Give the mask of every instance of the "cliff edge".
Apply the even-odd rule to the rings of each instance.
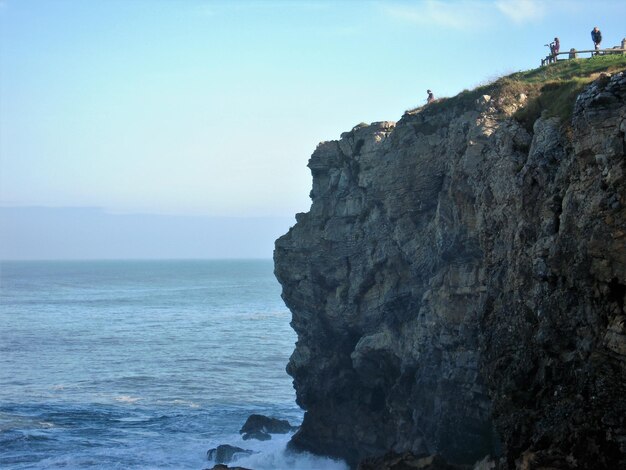
[[[507,81],[407,113],[398,121],[359,125],[336,141],[321,142],[309,161],[313,179],[311,211],[297,215],[295,226],[275,243],[275,268],[298,340],[287,369],[294,379],[298,404],[306,411],[303,424],[292,440],[293,447],[346,459],[353,467],[361,459],[390,451],[440,455],[454,464],[472,464],[487,455],[495,456],[500,468],[626,469],[626,140],[626,73],[600,77],[582,89],[567,119],[531,110],[551,88],[526,90]]]

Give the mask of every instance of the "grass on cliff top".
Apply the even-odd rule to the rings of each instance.
[[[569,122],[572,116],[575,102],[577,97],[583,90],[594,78],[588,77],[575,77],[567,80],[551,81],[537,84],[524,92],[529,96],[527,104],[513,115],[530,133],[532,131],[534,123],[540,116],[551,117],[558,117],[563,124]]]
[[[514,117],[518,120],[530,131],[536,119],[544,113],[546,117],[557,117],[564,123],[568,123],[571,118],[576,98],[588,84],[597,78],[599,74],[603,72],[612,73],[626,69],[626,55],[607,55],[603,56],[597,56],[587,59],[575,59],[565,60],[529,71],[517,73],[505,78],[515,83],[527,86],[526,94],[530,97],[527,105],[515,113]]]
[[[563,60],[559,60],[556,64],[552,64],[527,71],[515,73],[506,77],[507,79],[530,83],[544,83],[548,81],[558,81],[593,77],[596,74],[603,72],[613,72],[621,70],[626,67],[626,55],[616,55],[610,55],[596,56],[589,58],[584,58]]]
[[[529,71],[519,72],[500,78],[491,83],[472,90],[465,90],[452,98],[443,98],[428,106],[435,110],[444,110],[454,108],[462,110],[471,109],[478,98],[483,95],[518,96],[523,93],[528,96],[527,104],[515,113],[514,117],[519,121],[531,132],[535,120],[543,114],[547,117],[558,117],[563,122],[570,122],[576,98],[584,88],[588,84],[597,78],[600,73],[605,72],[611,73],[626,69],[626,55],[615,55],[595,56],[591,58],[565,60]],[[406,112],[411,114],[423,108],[416,108]]]

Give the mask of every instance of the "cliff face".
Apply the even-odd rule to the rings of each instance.
[[[303,425],[292,441],[294,447],[346,459],[353,464],[363,457],[393,450],[442,455],[451,462],[472,463],[487,454],[500,455],[503,467],[615,468],[626,463],[626,337],[624,303],[626,288],[626,74],[594,81],[577,99],[571,126],[564,126],[555,118],[538,118],[530,132],[512,117],[529,99],[504,88],[471,101],[453,100],[435,104],[405,115],[398,123],[384,122],[354,128],[338,141],[320,143],[309,162],[313,180],[311,212],[297,215],[297,224],[276,242],[275,269],[299,339],[287,369],[294,379],[298,402],[306,411]]]

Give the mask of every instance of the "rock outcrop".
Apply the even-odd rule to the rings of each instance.
[[[229,463],[237,456],[247,455],[251,455],[253,451],[245,449],[235,446],[224,444],[226,445],[220,445],[207,451],[207,458],[214,461],[219,464]]]
[[[256,439],[257,440],[271,440],[271,434],[286,434],[293,431],[298,428],[290,425],[288,421],[256,414],[249,416],[239,432],[244,440]]]
[[[293,447],[346,459],[353,467],[363,458],[389,452],[442,455],[450,464],[471,464],[489,454],[499,456],[501,468],[626,468],[626,315],[624,309],[626,287],[626,75],[619,74],[593,82],[577,99],[571,123],[564,125],[556,118],[539,117],[530,130],[513,116],[529,99],[502,86],[488,95],[436,103],[406,114],[398,123],[382,122],[356,127],[336,141],[320,143],[309,163],[313,178],[311,211],[297,215],[297,224],[276,242],[275,271],[299,339],[287,369],[294,379],[298,404],[306,411],[303,424],[292,440]]]

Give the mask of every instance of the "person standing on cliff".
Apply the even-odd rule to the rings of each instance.
[[[427,104],[433,103],[435,100],[435,98],[433,93],[431,90],[427,90],[428,95],[427,100]]]
[[[594,45],[595,50],[599,50],[600,44],[602,40],[602,36],[601,32],[597,26],[591,31],[591,37],[594,44]]]
[[[555,37],[553,42],[550,44],[551,54],[553,57],[553,62],[556,62],[557,58],[560,48],[560,42],[558,37]]]

